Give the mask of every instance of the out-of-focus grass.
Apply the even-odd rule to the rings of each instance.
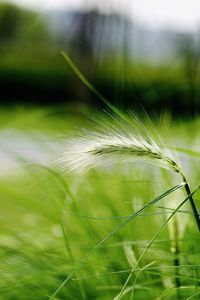
[[[76,108],[71,105],[56,108],[55,106],[51,108],[43,107],[42,109],[41,107],[17,106],[11,109],[3,108],[0,109],[0,129],[11,129],[9,128],[17,129],[25,131],[30,130],[34,130],[42,132],[61,133],[67,132],[72,129],[83,126],[89,114],[95,112],[90,109],[77,103]]]
[[[11,173],[9,177],[1,175],[0,186],[1,200],[0,223],[0,267],[1,271],[0,290],[0,299],[48,299],[71,272],[90,251],[110,232],[130,215],[157,196],[176,184],[180,183],[180,179],[165,171],[136,163],[130,166],[119,164],[115,166],[91,171],[83,175],[70,176],[62,173],[56,169],[42,168],[36,165],[22,165],[25,173],[20,174]],[[114,234],[91,255],[58,294],[55,299],[95,299],[102,300],[113,299],[121,289],[135,263],[156,231],[166,219],[172,211],[165,208],[175,208],[187,196],[180,190],[168,196],[136,218]],[[139,264],[130,281],[122,299],[131,299],[131,291],[134,286],[134,294],[132,299],[186,299],[194,294],[198,300],[200,291],[199,287],[200,279],[199,237],[189,205],[185,205],[176,216],[178,229],[174,218],[159,235]],[[76,125],[82,127],[87,118],[80,114],[74,120],[74,114],[64,114],[34,109],[29,112],[23,109],[6,113],[1,111],[1,128],[35,129],[47,132],[54,137],[60,134],[67,133]],[[197,122],[169,124],[169,130],[174,142],[178,146],[189,146],[198,150],[198,121]],[[183,166],[186,170],[193,189],[199,185],[199,159],[188,156],[183,156]],[[200,193],[196,193],[194,199],[198,199]],[[140,270],[149,264],[146,269]]]

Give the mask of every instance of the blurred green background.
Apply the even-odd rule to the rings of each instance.
[[[152,29],[125,15],[112,10],[108,13],[98,10],[98,6],[89,6],[84,9],[68,10],[70,9],[39,11],[5,2],[0,4],[0,68],[1,104],[6,106],[15,104],[32,105],[74,105],[79,104],[102,108],[102,103],[88,91],[86,87],[78,80],[64,60],[59,51],[65,50],[83,73],[91,82],[112,103],[122,108],[130,108],[136,110],[146,109],[151,114],[154,110],[160,112],[168,110],[173,115],[186,115],[190,116],[198,113],[200,105],[199,100],[199,34],[183,30],[162,28]]]

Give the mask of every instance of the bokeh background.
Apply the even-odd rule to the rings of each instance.
[[[65,50],[83,73],[91,82],[109,101],[122,108],[130,108],[136,110],[143,108],[150,113],[154,110],[161,112],[168,110],[173,115],[191,115],[199,111],[199,70],[200,34],[199,23],[200,9],[197,1],[174,2],[152,1],[83,1],[79,0],[73,1],[23,1],[17,0],[11,2],[5,1],[0,3],[0,70],[1,104],[6,106],[20,104],[28,106],[35,105],[72,106],[83,105],[89,105],[101,107],[102,103],[88,91],[86,87],[76,78],[60,54],[60,50]]]

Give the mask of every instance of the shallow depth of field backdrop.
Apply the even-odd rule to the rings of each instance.
[[[62,150],[67,146],[67,141],[83,131],[101,127],[109,121],[108,132],[119,117],[115,112],[121,115],[123,122],[132,122],[135,113],[151,133],[154,127],[158,129],[166,147],[171,143],[178,156],[192,191],[197,189],[193,196],[196,205],[200,212],[200,194],[198,188],[200,182],[200,2],[195,0],[186,1],[130,0],[100,1],[96,0],[52,1],[15,0],[0,2],[0,274],[0,300],[88,300],[133,299],[137,300],[186,299],[200,299],[200,236],[188,201],[176,211],[180,203],[188,197],[181,186],[171,193],[172,188],[182,183],[179,175],[138,160],[120,161],[92,169],[84,173],[73,173],[55,161],[63,156]],[[167,195],[137,215],[137,211],[164,193]],[[64,51],[73,62],[66,61],[60,51]],[[86,80],[81,80],[81,73],[89,81],[89,88]]]

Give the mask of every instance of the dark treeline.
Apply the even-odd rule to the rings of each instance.
[[[136,82],[121,84],[112,80],[106,79],[102,77],[94,81],[95,87],[112,103],[122,108],[128,108],[138,110],[144,109],[150,111],[163,111],[167,110],[176,115],[188,115],[197,113],[200,109],[200,103],[199,99],[200,91],[200,85],[195,89],[195,99],[193,88],[188,83],[182,84],[174,82],[169,82],[159,81],[152,83],[140,83]],[[13,72],[0,74],[1,96],[1,105],[8,105],[12,104],[51,105],[84,103],[88,105],[93,105],[102,108],[104,105],[96,96],[92,95],[82,83],[78,83],[76,78],[70,77],[64,72],[55,74],[54,72],[45,74],[27,74],[13,71]]]
[[[141,46],[140,40],[129,43],[131,34],[137,32],[140,39],[140,33],[144,36],[150,36],[153,40],[157,39],[156,35],[134,25],[125,18],[123,23],[118,15],[104,16],[95,11],[84,13],[70,13],[49,14],[44,18],[33,12],[22,9],[10,4],[0,4],[0,84],[1,92],[0,101],[1,105],[25,104],[30,105],[52,105],[81,103],[102,108],[103,104],[85,87],[70,69],[60,54],[60,50],[66,50],[80,69],[97,89],[112,103],[122,108],[128,108],[136,110],[161,111],[167,110],[176,115],[193,115],[200,110],[199,52],[194,40],[188,35],[179,35],[177,47],[172,46],[171,49],[176,49],[179,54],[179,60],[174,59],[168,64],[168,60],[161,56],[161,61],[151,61],[154,55],[151,44],[145,44]],[[168,33],[168,40],[174,39],[174,34]],[[149,47],[149,55],[147,58],[148,51],[142,51],[144,47]],[[115,31],[119,23],[122,24],[119,31]],[[111,23],[106,27],[109,19]]]

